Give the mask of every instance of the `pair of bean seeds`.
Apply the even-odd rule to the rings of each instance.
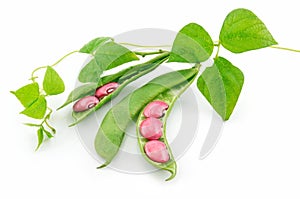
[[[157,101],[150,102],[145,108],[143,114],[144,115],[146,119],[144,119],[141,123],[139,128],[141,136],[142,136],[148,140],[144,146],[144,150],[149,159],[156,162],[161,163],[165,163],[169,161],[170,157],[165,143],[159,140],[162,136],[163,132],[163,124],[160,118],[164,117],[164,112],[169,108],[168,104],[162,101],[157,100]]]
[[[96,89],[94,96],[86,96],[80,99],[74,104],[73,108],[74,112],[82,112],[92,108],[97,105],[100,101],[101,99],[110,94],[118,88],[119,84],[115,82],[110,82]]]

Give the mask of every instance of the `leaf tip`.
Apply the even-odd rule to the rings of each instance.
[[[105,167],[110,163],[106,162],[105,163],[97,167],[97,169],[101,169]]]
[[[37,152],[41,145],[42,144],[38,144],[38,145],[35,149],[34,151]]]
[[[68,127],[72,127],[76,125],[77,123],[75,121],[73,124],[72,122],[69,126],[68,124]]]
[[[36,153],[38,151],[41,145],[41,143],[38,143],[38,144],[34,150]]]
[[[229,120],[229,119],[231,115],[230,113],[230,115],[222,116],[221,117],[224,122],[228,120]]]

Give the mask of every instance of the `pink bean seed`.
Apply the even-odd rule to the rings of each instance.
[[[140,132],[142,136],[150,140],[155,140],[159,139],[162,135],[162,130],[163,124],[159,119],[150,117],[142,121],[140,125]]]
[[[145,117],[152,117],[159,118],[163,116],[165,111],[169,108],[168,104],[162,101],[156,100],[158,101],[154,101],[148,104],[145,108],[143,113]]]
[[[115,82],[111,82],[111,83],[106,84],[98,88],[95,92],[95,96],[100,99],[108,95],[114,91],[115,91],[115,90],[119,85],[119,84]]]
[[[98,103],[99,103],[99,99],[97,97],[93,96],[88,96],[84,97],[77,101],[73,106],[73,111],[76,112],[82,112],[87,110],[93,107]]]
[[[159,163],[163,163],[167,162],[170,158],[166,145],[162,142],[157,140],[152,140],[148,142],[147,142],[144,147],[145,152],[148,157],[152,160]]]

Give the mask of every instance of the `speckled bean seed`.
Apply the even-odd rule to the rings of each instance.
[[[162,130],[163,124],[160,120],[156,118],[151,117],[142,121],[140,127],[140,132],[143,137],[148,139],[151,140],[155,140],[159,139],[162,135]]]
[[[159,163],[163,163],[167,162],[170,158],[166,145],[162,142],[157,140],[151,140],[145,144],[144,149],[146,154],[151,160]]]
[[[93,96],[88,96],[84,97],[77,101],[73,106],[73,111],[76,112],[80,112],[85,111],[93,107],[97,104],[99,103],[99,99],[97,97]]]
[[[111,82],[111,83],[106,84],[98,88],[95,93],[95,96],[100,99],[106,96],[114,91],[119,85],[119,84],[115,82]]]
[[[163,116],[165,111],[169,108],[168,104],[162,101],[158,100],[157,100],[155,101],[154,101],[148,104],[145,108],[143,113],[145,117],[152,117],[159,118]]]

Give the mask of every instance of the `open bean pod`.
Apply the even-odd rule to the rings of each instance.
[[[137,136],[139,147],[144,158],[151,164],[156,167],[170,172],[172,174],[165,180],[167,181],[172,179],[176,176],[177,168],[176,162],[167,139],[166,132],[166,125],[167,119],[170,114],[173,107],[176,101],[180,96],[192,83],[196,76],[196,74],[193,78],[187,79],[187,81],[180,84],[160,94],[147,104],[147,105],[140,113],[137,120],[136,124],[136,128]],[[160,132],[159,126],[161,128],[162,134],[158,133]]]
[[[71,93],[67,101],[63,106],[64,106],[85,96],[90,95],[94,95],[96,88],[102,86],[111,82],[115,82],[120,85],[111,93],[101,98],[101,99],[96,105],[85,111],[77,112],[73,110],[72,115],[75,120],[70,126],[76,125],[78,123],[95,111],[101,108],[105,104],[120,93],[123,88],[133,81],[157,68],[160,65],[168,59],[170,52],[165,52],[154,58],[144,63],[133,66],[125,69],[115,74],[103,77],[101,82],[98,85],[94,83],[84,85],[84,87],[78,89],[82,90],[82,93],[78,94]]]
[[[106,162],[98,168],[104,167],[111,162],[118,152],[123,140],[125,133],[127,127],[132,120],[136,121],[137,118],[142,109],[150,102],[157,98],[161,94],[177,86],[182,85],[188,85],[194,79],[198,72],[198,67],[193,67],[193,68],[176,71],[164,74],[160,76],[155,78],[143,86],[137,89],[123,99],[109,110],[103,119],[97,134],[95,138],[95,149],[99,156],[101,156]]]

